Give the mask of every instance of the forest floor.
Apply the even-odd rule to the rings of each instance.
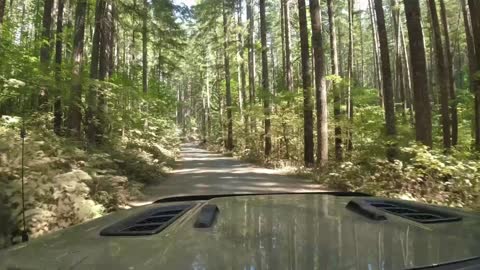
[[[290,176],[284,175],[278,170],[264,168],[240,161],[234,158],[211,152],[203,149],[195,143],[186,143],[181,146],[180,156],[176,167],[166,181],[157,184],[147,185],[143,191],[145,195],[144,202],[132,202],[132,204],[138,204],[147,202],[164,197],[180,195],[216,194],[235,193],[264,193],[287,192],[304,192],[325,191],[325,188],[311,180]]]

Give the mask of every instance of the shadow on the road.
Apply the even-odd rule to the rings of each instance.
[[[191,144],[187,144],[182,147],[181,155],[182,159],[178,163],[177,169],[173,171],[172,175],[163,183],[147,187],[144,193],[149,197],[154,199],[160,197],[173,196],[180,194],[211,194],[226,193],[230,194],[247,193],[295,192],[325,191],[322,186],[305,179],[281,175],[277,171],[270,169],[258,167],[252,164],[244,163],[233,158],[213,153],[197,148]]]

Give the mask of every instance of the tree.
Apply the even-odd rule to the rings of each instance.
[[[341,113],[341,102],[340,91],[337,83],[334,79],[332,82],[333,94],[335,126],[335,156],[337,161],[341,161],[343,159],[342,138],[342,130],[340,125]],[[330,44],[331,56],[330,54],[332,74],[339,77],[338,58],[338,53],[336,32],[335,23],[335,11],[334,0],[327,0],[328,12],[329,27],[330,33]]]
[[[95,24],[95,28],[92,40],[90,72],[90,78],[95,81],[100,79],[99,69],[100,67],[101,40],[102,36],[103,27],[102,19],[105,14],[106,5],[105,0],[96,0]],[[98,104],[97,100],[98,96],[98,85],[92,84],[87,94],[87,107],[86,118],[88,127],[87,128],[87,139],[90,145],[94,146],[95,145],[101,143],[100,133],[99,129],[100,127],[98,115]]]
[[[269,77],[268,64],[268,55],[267,36],[267,32],[266,11],[265,0],[259,0],[260,16],[260,31],[262,51],[262,86],[264,109],[264,113],[265,117],[264,122],[264,132],[265,140],[264,151],[266,157],[270,156],[272,148],[272,143],[270,131],[271,130],[270,107]]]
[[[372,30],[372,37],[373,43],[372,41],[374,60],[374,74],[376,78],[376,85],[378,89],[379,103],[380,107],[384,105],[383,94],[383,88],[381,72],[380,65],[380,58],[378,35],[377,27],[376,26],[375,13],[372,2],[374,0],[368,0],[369,7],[370,19]]]
[[[394,63],[394,75],[393,79],[394,92],[399,99],[401,106],[402,117],[406,118],[407,103],[407,98],[406,87],[404,79],[404,72],[405,74],[403,63],[403,54],[401,32],[400,9],[398,6],[398,0],[391,0],[392,17],[395,39],[395,44]]]
[[[386,30],[384,13],[382,0],[375,0],[375,8],[380,46],[381,66],[383,86],[384,100],[384,104],[386,127],[386,134],[388,137],[392,137],[396,136],[396,130],[395,109],[392,79],[390,64],[387,30]],[[389,151],[387,151],[387,157],[392,160],[395,156],[394,150],[389,148]]]
[[[283,14],[284,22],[284,30],[285,34],[284,38],[285,42],[285,72],[287,91],[292,92],[294,87],[293,84],[292,63],[291,62],[291,50],[290,45],[291,41],[290,32],[290,11],[289,0],[281,0],[283,7],[284,16]]]
[[[254,0],[246,0],[247,2],[246,14],[248,22],[248,39],[247,43],[248,51],[248,70],[249,92],[249,105],[251,109],[255,102],[256,97],[255,88],[255,76],[256,72],[255,57],[255,39],[254,35],[255,31],[255,25],[253,3]],[[252,130],[256,130],[256,120],[252,115],[251,122]]]
[[[410,55],[412,68],[412,82],[414,99],[413,104],[415,112],[415,128],[416,140],[428,146],[432,147],[432,122],[431,107],[428,89],[427,74],[427,69],[425,48],[424,39],[421,23],[420,3],[416,0],[404,0],[405,13],[409,38]]]
[[[458,141],[458,117],[455,84],[453,72],[453,57],[452,55],[450,38],[448,22],[446,13],[445,0],[440,0],[440,11],[444,37],[445,45],[444,43],[445,58],[446,72],[447,74],[446,79],[449,83],[447,84],[450,100],[451,126],[451,142],[453,146],[457,145]]]
[[[475,89],[474,80],[472,79],[476,68],[474,40],[473,39],[472,27],[470,19],[467,5],[465,0],[460,0],[460,4],[462,11],[467,46],[468,64],[469,76],[470,80],[470,84],[469,86],[472,92]]]
[[[232,151],[234,147],[233,144],[233,117],[232,106],[230,69],[230,61],[228,53],[229,43],[229,23],[228,18],[229,16],[226,0],[223,0],[223,23],[224,45],[224,60],[225,82],[226,89],[227,123],[227,138],[225,147],[228,151]]]
[[[432,25],[432,29],[434,38],[435,50],[435,55],[437,66],[437,76],[439,81],[440,95],[440,107],[442,128],[443,138],[443,144],[446,149],[451,148],[451,139],[449,103],[449,96],[447,70],[444,54],[444,49],[442,41],[439,21],[436,6],[435,0],[428,0],[428,4],[430,12]]]
[[[238,26],[240,30],[238,33],[238,49],[240,61],[239,66],[239,85],[240,83],[239,90],[240,108],[244,117],[244,127],[245,133],[248,133],[248,116],[243,112],[246,108],[246,74],[245,70],[244,51],[245,50],[244,45],[244,40],[242,32],[243,30],[242,11],[243,13],[242,4],[242,0],[238,0],[238,10],[237,14],[238,18]]]
[[[475,96],[474,107],[475,123],[474,127],[475,141],[475,146],[477,150],[480,150],[480,81],[479,77],[480,65],[480,2],[473,0],[468,0],[468,4],[470,13],[470,20],[472,31],[473,48],[475,51],[475,58],[468,60],[473,62],[475,64],[470,66],[475,70],[470,73],[474,76],[469,79],[473,82],[470,84],[474,87],[472,90]]]
[[[58,0],[57,21],[56,37],[55,54],[55,77],[57,86],[56,90],[57,94],[55,98],[54,109],[54,132],[58,135],[62,135],[63,110],[62,106],[61,87],[61,76],[62,66],[63,32],[63,24],[64,4],[64,0]]]
[[[353,125],[354,109],[352,94],[353,75],[354,49],[353,23],[354,11],[353,12],[354,6],[354,0],[348,0],[348,51],[347,84],[347,115],[350,123],[349,124],[350,126],[347,133],[348,135],[347,148],[348,152],[353,150],[353,144],[352,139],[353,135],[353,131],[351,127]]]
[[[314,149],[313,126],[313,104],[312,97],[310,67],[309,62],[310,56],[309,52],[308,31],[307,21],[305,0],[298,0],[299,25],[300,33],[301,60],[303,95],[304,124],[304,159],[306,167],[311,167],[314,163]]]
[[[6,0],[0,0],[0,28],[3,25],[4,21],[5,14]]]
[[[50,65],[52,42],[52,28],[53,16],[52,16],[54,4],[54,0],[44,0],[44,9],[42,19],[42,38],[40,52],[40,62],[41,68],[45,75],[48,76],[49,67]],[[44,84],[42,92],[39,99],[39,104],[42,109],[45,110],[47,105],[48,99],[48,86]]]
[[[319,167],[325,167],[328,161],[328,115],[327,92],[325,78],[325,65],[323,43],[323,38],[321,20],[320,6],[318,0],[310,0],[310,6],[312,30],[312,39],[313,55],[315,66],[315,82],[317,121],[317,163]]]
[[[76,6],[74,35],[73,44],[73,57],[72,80],[69,109],[68,126],[70,135],[76,137],[80,137],[82,118],[81,106],[82,102],[82,77],[84,50],[85,29],[86,21],[87,0],[79,0]]]
[[[148,15],[149,5],[148,0],[144,0],[143,6],[143,10],[142,15],[143,13],[142,26],[142,88],[144,93],[148,93],[148,25],[147,27]]]

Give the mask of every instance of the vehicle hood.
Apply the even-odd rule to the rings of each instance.
[[[181,270],[186,269],[219,270],[234,269],[243,270],[274,269],[409,269],[468,259],[480,256],[480,219],[478,215],[459,212],[463,217],[463,221],[426,225],[391,215],[384,221],[374,221],[349,210],[345,207],[352,197],[312,194],[298,195],[271,195],[218,198],[199,203],[159,234],[148,236],[99,236],[101,230],[123,219],[156,206],[152,205],[118,212],[82,225],[76,226],[12,248],[0,254],[0,269],[125,269],[132,270],[155,269]],[[216,204],[220,211],[212,228],[203,229],[193,228],[198,213],[204,203]]]

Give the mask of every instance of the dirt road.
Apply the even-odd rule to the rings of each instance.
[[[245,163],[233,158],[213,153],[200,148],[194,144],[191,143],[187,144],[183,144],[181,150],[181,158],[177,168],[168,179],[160,184],[146,187],[144,192],[148,200],[154,200],[162,197],[176,195],[234,193],[258,193],[281,192],[297,192],[320,191],[324,190],[321,186],[304,179],[282,175],[276,170],[258,167],[251,164]]]

